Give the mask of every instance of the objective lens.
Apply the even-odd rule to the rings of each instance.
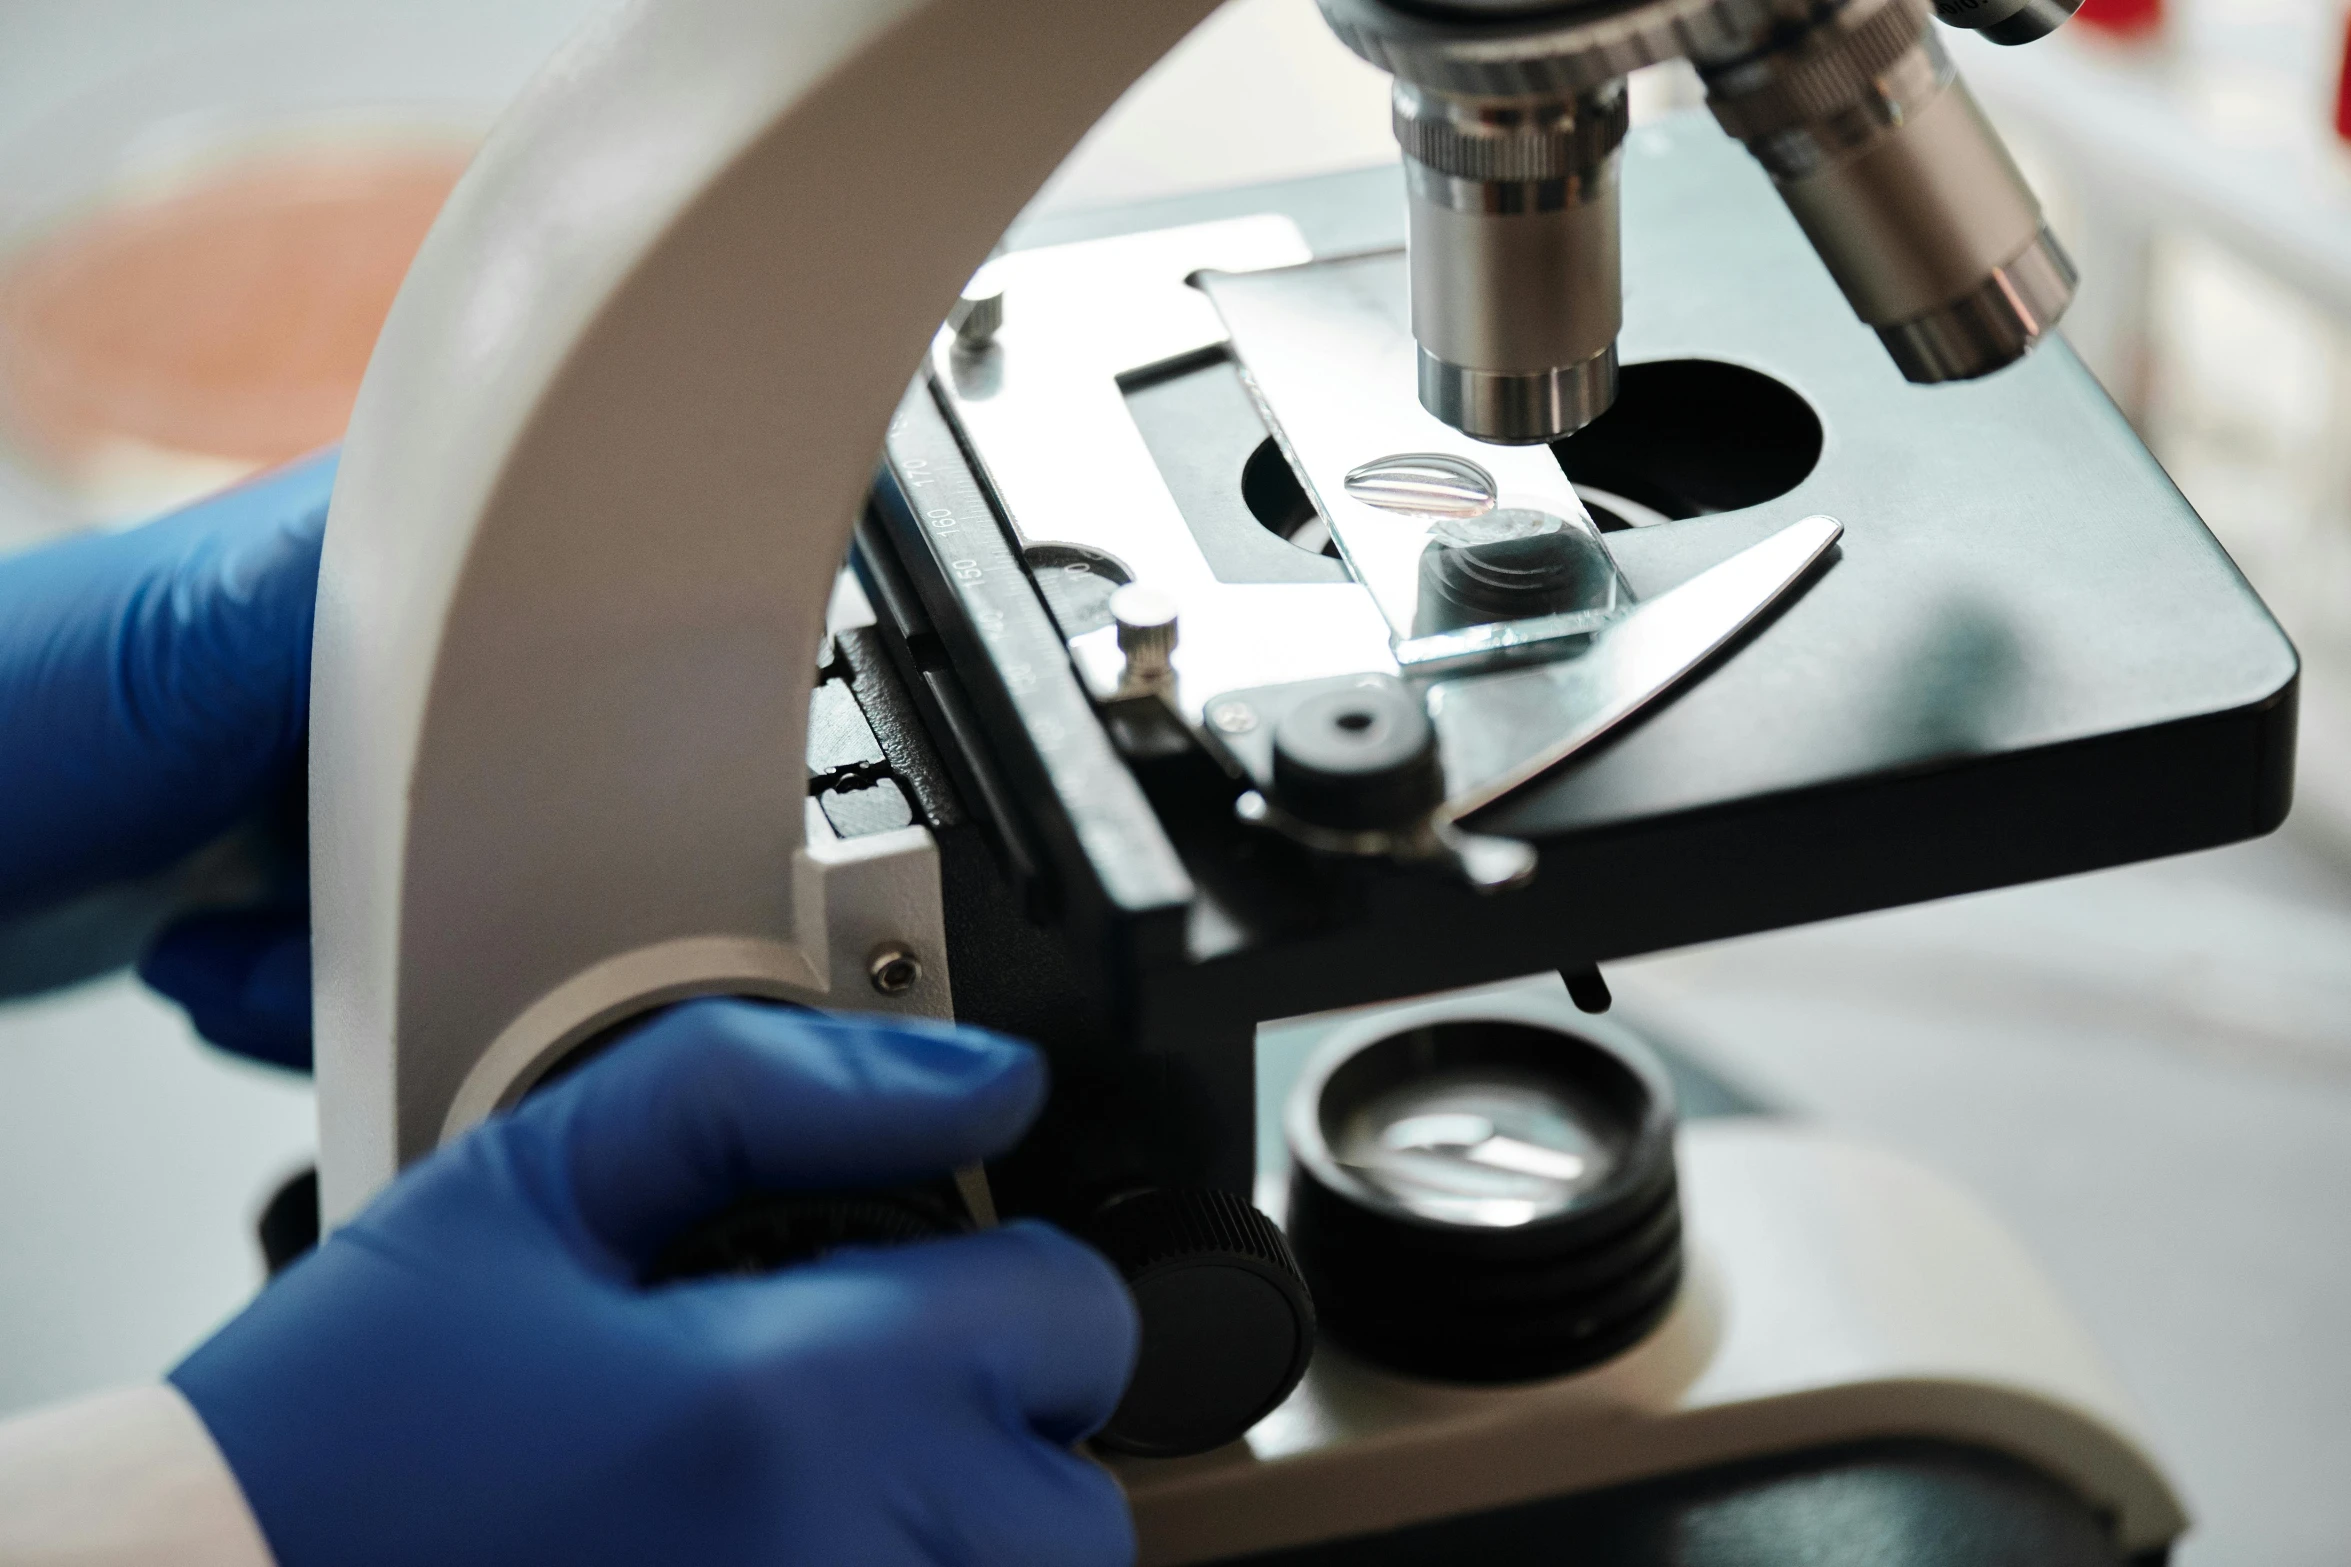
[[[1925,0],[1853,0],[1791,43],[1732,61],[1701,64],[1716,119],[1759,159],[1861,319],[1873,326],[1908,380],[1925,383],[1975,378],[2013,363],[2050,330],[2071,300],[2076,273],[2045,225],[2036,199],[1930,31]]]
[[[1419,398],[1433,415],[1474,438],[1502,444],[1534,444],[1569,434],[1603,413],[1616,394],[1615,340],[1621,321],[1617,162],[1628,118],[1622,81],[1561,97],[1500,99],[1441,92],[1398,79],[1394,124],[1407,172],[1413,331],[1420,346]]]
[[[1992,42],[2012,46],[2033,42],[2052,33],[2077,11],[2081,0],[1936,0],[1937,17],[1947,25],[1980,32]]]

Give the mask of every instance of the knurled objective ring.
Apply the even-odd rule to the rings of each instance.
[[[1487,184],[1567,179],[1589,174],[1622,143],[1630,120],[1624,93],[1602,96],[1588,95],[1573,101],[1464,119],[1460,107],[1400,81],[1395,95],[1393,121],[1396,138],[1405,156],[1437,173]]]
[[[1145,584],[1129,584],[1116,589],[1107,603],[1116,627],[1116,643],[1124,655],[1121,695],[1133,695],[1166,687],[1173,678],[1172,656],[1178,642],[1178,616],[1175,601],[1163,591]]]
[[[1922,0],[1861,0],[1813,31],[1799,47],[1721,69],[1708,69],[1709,105],[1724,130],[1744,143],[1827,119],[1877,94],[1880,78],[1919,46],[1933,16],[1930,7]]]
[[[1652,0],[1628,7],[1597,6],[1511,20],[1510,25],[1429,15],[1381,0],[1317,0],[1328,23],[1344,44],[1365,60],[1403,80],[1444,92],[1502,98],[1566,96],[1623,76],[1636,69],[1677,57],[1728,58],[1751,51],[1767,38],[1777,22],[1774,0]]]

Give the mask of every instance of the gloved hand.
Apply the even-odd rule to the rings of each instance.
[[[311,637],[319,556],[336,459],[330,453],[137,529],[74,537],[0,561],[0,831],[0,912],[10,913],[163,867],[219,833],[260,803],[298,761],[306,726]]]
[[[972,1030],[811,1014],[743,1001],[701,1001],[672,1009],[600,1058],[417,1166],[172,1373],[235,1471],[281,1567],[584,1567],[958,1564],[1119,1564],[1132,1557],[1131,1525],[1115,1482],[1066,1448],[1112,1413],[1135,1353],[1133,1308],[1110,1265],[1059,1231],[1034,1223],[887,1250],[845,1250],[774,1275],[641,1286],[639,1278],[670,1239],[747,1192],[902,1184],[1005,1149],[1040,1107],[1044,1073],[1029,1047]]]
[[[197,1032],[209,1042],[247,1058],[302,1072],[312,1070],[312,956],[308,904],[288,902],[253,909],[209,910],[187,915],[163,930],[137,966],[140,979],[184,1008]]]
[[[319,553],[337,459],[330,452],[135,530],[85,535],[0,560],[0,919],[165,868],[300,782]],[[225,1045],[289,1064],[309,1064],[307,917],[298,907],[199,932],[192,945],[168,934],[149,972],[160,989],[192,1002],[202,1028]]]

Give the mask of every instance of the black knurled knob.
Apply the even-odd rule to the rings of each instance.
[[[1170,1457],[1199,1452],[1234,1441],[1285,1399],[1302,1376],[1312,1352],[1316,1320],[1308,1290],[1278,1227],[1245,1199],[1207,1188],[1157,1188],[1115,1201],[1079,1231],[1119,1269],[1136,1301],[1142,1329],[1136,1370],[1119,1408],[1094,1440],[1105,1449],[1141,1456]]]
[[[662,1251],[643,1277],[647,1284],[721,1275],[758,1275],[814,1260],[845,1246],[891,1246],[963,1233],[971,1227],[952,1188],[943,1181],[884,1190],[753,1194],[684,1232]]]
[[[1393,676],[1371,676],[1305,699],[1279,720],[1273,739],[1272,773],[1276,800],[1295,816],[1321,827],[1360,831],[1402,827],[1443,801],[1443,777],[1436,740],[1421,697]]]

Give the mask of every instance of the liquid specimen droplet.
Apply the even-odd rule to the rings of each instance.
[[[1481,516],[1495,508],[1497,485],[1487,470],[1466,459],[1442,453],[1409,453],[1385,457],[1359,466],[1345,476],[1345,491],[1358,502],[1388,511],[1427,516],[1462,518]]]

